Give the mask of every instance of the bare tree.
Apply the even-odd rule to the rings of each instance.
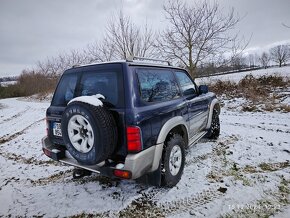
[[[279,67],[283,66],[282,65],[282,64],[286,64],[290,59],[290,46],[288,45],[278,45],[278,46],[271,48],[270,51],[271,57],[273,61],[279,64]]]
[[[249,66],[250,68],[255,67],[255,55],[253,54],[249,54],[248,56]]]
[[[168,4],[164,5],[166,16],[170,24],[166,30],[160,34],[157,45],[157,47],[166,59],[173,61],[175,61],[188,69],[192,77],[196,77],[196,70],[197,66],[200,62],[209,58],[228,49],[230,44],[237,40],[237,35],[230,35],[229,31],[233,29],[239,21],[239,19],[235,14],[233,9],[227,14],[222,13],[218,4],[216,3],[211,4],[207,1],[198,2],[191,4],[189,4],[180,0],[170,0]]]
[[[270,61],[270,59],[271,59],[269,54],[265,52],[264,51],[259,59],[260,63],[261,63],[262,67],[266,69],[267,68]]]
[[[104,40],[93,42],[95,43],[88,44],[88,45],[84,52],[88,63],[98,62],[102,62],[111,61],[115,59],[116,59],[115,54],[115,49],[112,43],[111,44],[107,38],[102,39]]]
[[[152,29],[146,24],[142,28],[134,24],[129,17],[125,17],[121,11],[118,15],[113,17],[108,23],[106,34],[103,39],[87,45],[87,47],[82,50],[71,50],[68,52],[57,55],[59,56],[47,58],[46,60],[37,62],[37,67],[36,71],[51,76],[59,76],[64,70],[76,65],[86,64],[94,62],[101,62],[110,61],[118,59],[126,59],[128,55],[147,57],[151,57],[154,50],[154,45],[155,35]]]
[[[231,59],[231,65],[233,70],[240,70],[246,67],[247,66],[246,62],[246,58],[242,56],[244,55],[240,54],[238,55],[232,56]]]
[[[51,77],[56,77],[60,75],[65,70],[75,65],[79,65],[88,63],[86,59],[86,57],[83,51],[81,50],[70,50],[69,52],[63,53],[55,57],[50,57],[43,61],[38,61],[36,65],[37,65],[35,71],[39,73],[45,74]]]
[[[108,24],[107,28],[107,32],[105,36],[106,42],[110,48],[114,47],[114,53],[111,57],[117,58],[126,59],[128,55],[132,56],[151,57],[154,49],[154,45],[155,35],[152,28],[148,27],[147,22],[142,29],[138,26],[133,23],[130,17],[124,15],[121,10],[118,15],[112,17]]]

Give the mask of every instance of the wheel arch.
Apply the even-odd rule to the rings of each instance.
[[[181,116],[177,116],[168,120],[163,126],[160,131],[157,139],[155,152],[151,170],[149,171],[152,172],[158,169],[162,156],[163,148],[164,144],[168,138],[169,138],[171,133],[178,133],[182,135],[185,141],[186,145],[188,145],[188,139],[189,141],[188,132],[188,128],[185,119]]]
[[[216,99],[213,99],[209,107],[209,112],[208,119],[206,127],[206,129],[209,129],[211,125],[212,121],[212,119],[214,108],[217,108],[218,112],[219,115],[220,113],[220,105],[218,99],[214,98]]]
[[[162,127],[159,133],[156,144],[164,143],[169,135],[169,133],[173,131],[177,132],[182,133],[183,136],[186,142],[187,141],[188,143],[188,128],[185,119],[181,116],[177,116],[168,120]]]

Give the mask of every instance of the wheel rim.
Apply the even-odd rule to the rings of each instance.
[[[94,133],[91,125],[86,118],[81,115],[75,115],[70,118],[70,119],[68,123],[68,135],[71,143],[76,150],[82,153],[86,153],[90,151],[92,149],[94,142]]]
[[[179,145],[175,145],[172,149],[170,153],[169,164],[169,168],[170,172],[173,176],[177,175],[180,170],[182,161],[182,154],[181,149]]]

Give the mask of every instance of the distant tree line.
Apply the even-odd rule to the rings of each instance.
[[[0,83],[3,82],[16,81],[18,77],[16,76],[10,76],[6,77],[1,77],[0,79]]]
[[[290,63],[290,45],[286,44],[281,44],[283,45],[278,45],[271,48],[267,51],[265,51],[260,54],[255,53],[246,55],[242,53],[233,57],[226,58],[224,57],[219,61],[206,62],[201,64],[197,69],[198,73],[197,76],[203,76],[210,75],[223,72],[240,71],[251,69],[267,68],[271,66],[276,66],[280,67],[285,66]]]

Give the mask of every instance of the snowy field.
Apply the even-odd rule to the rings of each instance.
[[[290,66],[286,66],[284,67],[280,67],[282,68],[276,67],[270,68],[257,70],[242,72],[216,76],[206,77],[196,79],[196,82],[200,84],[206,84],[217,81],[218,80],[227,81],[238,82],[243,78],[246,76],[251,74],[252,75],[255,77],[266,76],[272,75],[276,75],[286,77],[290,77]]]
[[[132,181],[116,180],[107,179],[96,174],[77,180],[72,179],[72,168],[52,161],[41,153],[41,138],[45,136],[45,111],[50,103],[35,101],[31,98],[0,99],[0,216],[43,217],[62,217],[66,216],[81,217],[91,216],[108,217],[235,217],[290,217],[290,118],[289,113],[272,112],[242,112],[237,108],[244,100],[238,99],[230,101],[225,101],[221,113],[221,137],[216,141],[202,141],[189,149],[186,158],[186,164],[182,178],[176,187],[169,189],[152,187]]]
[[[4,87],[6,87],[10,85],[13,85],[17,83],[17,81],[8,81],[6,82],[0,82],[0,85]]]

